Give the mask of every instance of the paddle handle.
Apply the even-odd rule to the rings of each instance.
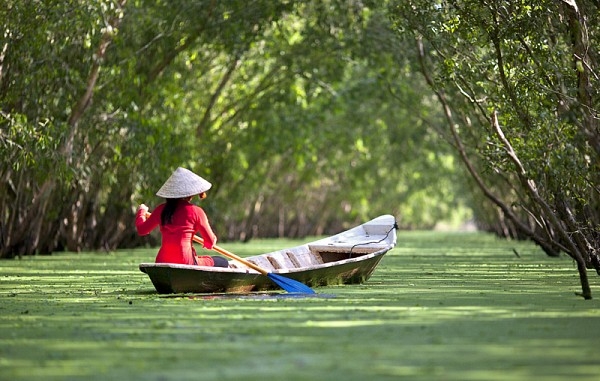
[[[268,275],[267,271],[249,261],[246,260],[224,249],[218,246],[214,245],[212,249],[221,254],[225,256],[240,262],[264,275]],[[200,237],[194,234],[193,239],[195,243],[203,244],[204,240]]]
[[[218,246],[214,245],[212,249],[221,254],[225,256],[240,262],[264,275],[268,275],[268,271],[232,253]],[[204,245],[204,240],[200,237],[196,235],[193,236],[193,241],[200,244]],[[150,212],[146,212],[145,217],[149,218],[151,214]]]

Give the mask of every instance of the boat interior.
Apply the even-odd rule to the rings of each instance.
[[[383,216],[368,223],[334,236],[292,248],[245,258],[247,260],[264,269],[269,271],[290,269],[313,268],[327,264],[364,256],[385,249],[391,249],[395,244],[395,219],[391,216]],[[236,268],[247,269],[246,265],[236,261],[231,261],[230,268]]]
[[[355,248],[349,247],[309,245],[304,245],[299,247],[247,258],[247,260],[266,270],[296,269],[317,267],[324,264],[341,261],[366,255],[385,248],[385,246]],[[247,268],[247,266],[236,261],[231,261],[230,268]]]

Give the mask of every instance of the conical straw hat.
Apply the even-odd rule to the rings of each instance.
[[[156,194],[157,196],[165,198],[183,198],[200,194],[207,191],[211,188],[212,184],[189,170],[179,167],[173,173],[167,181],[163,185]]]

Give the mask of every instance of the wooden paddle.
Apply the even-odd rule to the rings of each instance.
[[[225,256],[240,262],[253,269],[268,277],[283,289],[289,292],[302,293],[315,294],[314,290],[300,282],[268,271],[220,247],[215,245],[212,249]],[[203,244],[204,242],[202,238],[194,234],[193,239],[195,243]]]
[[[283,289],[288,292],[299,293],[314,294],[315,291],[303,283],[297,281],[268,271],[218,246],[214,245],[212,249],[221,254],[227,257],[238,261],[266,276]],[[200,244],[204,244],[204,240],[200,237],[194,234],[193,241]],[[146,216],[147,218],[152,214],[147,211]]]

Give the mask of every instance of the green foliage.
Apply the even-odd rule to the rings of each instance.
[[[96,0],[87,2],[10,2],[0,15],[5,26],[0,65],[0,101],[2,106],[0,187],[12,190],[0,196],[2,257],[60,250],[108,249],[139,245],[131,215],[138,203],[159,204],[155,192],[176,166],[186,166],[215,184],[204,205],[221,239],[247,239],[258,236],[299,236],[325,233],[383,213],[396,214],[404,227],[431,227],[438,221],[464,215],[467,208],[463,193],[464,185],[447,146],[439,145],[437,125],[439,110],[425,106],[423,79],[412,74],[406,41],[399,40],[390,26],[384,6],[378,2],[316,1],[134,1],[122,2]]]

